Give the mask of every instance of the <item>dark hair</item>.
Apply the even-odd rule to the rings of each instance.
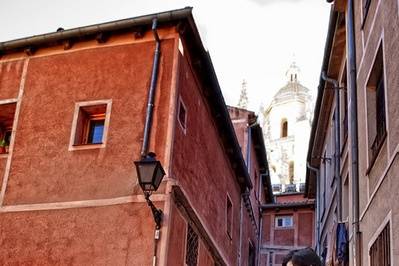
[[[299,250],[291,250],[283,259],[282,266],[287,266],[287,263],[292,260],[292,258],[295,253],[296,252]]]
[[[294,266],[321,266],[321,262],[319,256],[314,252],[312,248],[305,248],[303,249],[290,251],[285,257],[284,257],[282,266],[286,266],[289,261],[291,261]]]

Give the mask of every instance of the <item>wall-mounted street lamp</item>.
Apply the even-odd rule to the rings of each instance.
[[[161,164],[155,157],[155,153],[150,153],[139,161],[134,162],[136,167],[139,183],[144,193],[148,206],[151,208],[156,226],[157,229],[160,229],[161,224],[162,220],[162,210],[156,208],[150,199],[150,195],[157,190],[165,174],[165,172]]]

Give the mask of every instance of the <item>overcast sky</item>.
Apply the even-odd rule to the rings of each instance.
[[[177,0],[88,0],[82,1],[60,0],[39,0],[31,1],[13,0],[2,2],[0,10],[0,42],[54,31],[60,26],[66,29],[120,19],[189,6],[194,7],[193,13],[205,46],[210,52],[226,102],[230,105],[236,105],[239,97],[242,79],[246,79],[249,99],[249,108],[257,112],[261,104],[268,105],[275,92],[286,83],[285,72],[294,59],[301,70],[300,82],[314,92],[316,89],[320,72],[328,22],[330,5],[324,0],[193,0],[189,1]]]

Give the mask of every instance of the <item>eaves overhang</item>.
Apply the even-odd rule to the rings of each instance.
[[[314,112],[314,116],[312,122],[311,132],[308,146],[307,161],[308,164],[312,165],[313,153],[316,137],[317,139],[317,132],[319,127],[322,103],[325,90],[325,82],[320,73],[318,90]],[[332,5],[330,15],[328,30],[324,52],[323,62],[322,64],[321,73],[328,70],[333,42],[337,21],[337,14]],[[315,194],[315,185],[317,181],[315,176],[307,166],[306,172],[305,187],[305,197],[314,198]]]

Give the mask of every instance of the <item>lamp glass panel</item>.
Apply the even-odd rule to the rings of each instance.
[[[154,185],[156,189],[158,188],[161,182],[164,175],[164,173],[160,164],[158,163],[156,168],[156,172],[154,174]]]
[[[151,184],[154,173],[154,172],[156,165],[155,163],[141,163],[138,165],[139,175],[139,182],[142,184]]]

